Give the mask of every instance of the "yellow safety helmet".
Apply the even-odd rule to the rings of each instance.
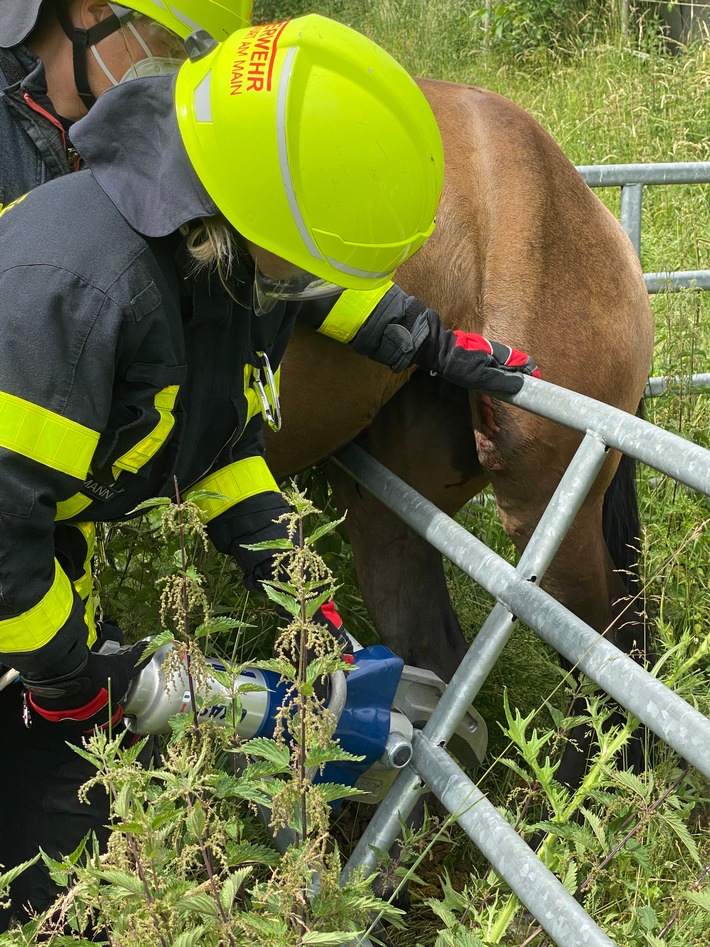
[[[399,264],[412,255],[431,234],[443,181],[443,150],[438,127],[426,99],[408,73],[385,51],[347,26],[316,14],[280,23],[256,26],[236,33],[197,60],[184,63],[177,76],[176,105],[179,128],[191,163],[205,188],[226,218],[245,238],[321,279],[347,288],[372,289],[387,281]]]

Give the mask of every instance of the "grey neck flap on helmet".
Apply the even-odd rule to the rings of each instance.
[[[36,25],[42,3],[42,0],[1,0],[0,5],[0,47],[9,48],[24,42]]]
[[[71,134],[72,142],[104,191],[134,230],[147,237],[162,237],[174,232],[183,224],[204,216],[213,216],[219,212],[198,178],[188,158],[178,128],[174,102],[175,75],[132,80],[109,90],[102,95],[87,116],[72,126]]]

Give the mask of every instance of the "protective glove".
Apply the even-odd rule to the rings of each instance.
[[[350,664],[354,663],[353,649],[352,641],[346,633],[344,628],[343,621],[337,610],[333,601],[331,600],[320,607],[314,615],[314,622],[318,624],[324,625],[334,638],[342,650],[342,657],[344,662]]]
[[[488,392],[514,394],[522,388],[524,373],[538,378],[542,375],[536,364],[529,355],[509,346],[489,340],[478,334],[446,329],[435,314],[430,312],[435,318],[429,318],[429,333],[415,355],[415,361],[453,384],[470,389],[481,389]]]
[[[131,683],[147,662],[140,659],[145,647],[145,642],[108,654],[95,653],[86,649],[79,663],[72,671],[53,678],[41,678],[36,675],[20,676],[28,693],[29,706],[49,722],[79,724],[82,733],[91,733],[95,727],[104,728],[116,725],[123,715],[123,701]]]

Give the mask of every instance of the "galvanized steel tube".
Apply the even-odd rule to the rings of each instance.
[[[611,447],[617,448],[694,489],[710,496],[710,451],[678,436],[620,410],[575,392],[567,390],[530,376],[525,376],[523,387],[518,394],[502,398],[520,407],[583,432],[594,431]]]
[[[622,186],[634,183],[653,185],[665,184],[710,183],[710,162],[665,162],[667,163],[635,164],[621,164],[577,166],[577,171],[590,187]]]
[[[497,872],[503,878],[523,904],[529,909],[558,947],[613,947],[614,943],[595,923],[551,871],[547,868],[470,779],[461,770],[442,748],[432,745],[423,734],[416,734],[413,767],[449,811]]]

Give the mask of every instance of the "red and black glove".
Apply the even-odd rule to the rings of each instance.
[[[146,643],[139,644],[108,654],[95,653],[87,648],[74,669],[55,677],[42,678],[39,674],[22,675],[21,679],[28,693],[29,703],[33,710],[51,723],[72,724],[84,733],[90,733],[95,727],[104,728],[116,725],[123,715],[123,701],[131,683],[145,664],[141,659]]]
[[[481,389],[488,392],[514,394],[522,389],[524,373],[538,378],[542,375],[536,364],[529,355],[509,346],[490,340],[478,334],[447,330],[436,317],[429,320],[429,334],[417,352],[414,360],[422,366],[429,369],[451,383],[468,389]]]
[[[342,619],[337,610],[333,601],[331,600],[319,608],[314,615],[314,622],[325,626],[342,650],[342,657],[344,662],[350,664],[354,662],[352,641],[345,631]]]
[[[350,343],[354,350],[399,372],[416,363],[459,387],[511,394],[517,393],[522,387],[524,374],[541,377],[535,362],[525,353],[477,334],[447,329],[442,323],[437,312],[427,307],[418,298],[407,295],[399,286],[392,286],[364,322]]]

